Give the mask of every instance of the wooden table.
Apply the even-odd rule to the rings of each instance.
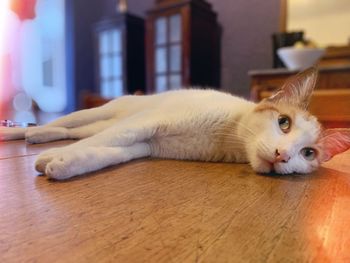
[[[252,70],[248,72],[251,80],[250,95],[251,99],[255,101],[260,101],[263,97],[261,93],[265,91],[275,91],[283,85],[288,78],[292,76],[297,74],[300,70],[291,70],[283,68],[273,69]],[[318,68],[319,73],[316,88],[316,90],[327,90],[350,89],[350,64],[346,65],[338,66],[323,66]]]
[[[22,141],[0,143],[0,262],[198,262],[350,262],[350,152],[344,153],[322,167],[317,173],[307,176],[264,176],[255,174],[248,165],[175,161],[169,160],[139,160],[64,182],[50,181],[33,170],[33,163],[38,153],[50,147],[64,145],[69,142],[63,142],[40,145],[27,145]]]
[[[317,84],[310,103],[309,111],[319,119],[325,126],[332,127],[350,127],[350,64],[339,66],[325,66],[319,67],[319,75]],[[268,69],[264,70],[253,70],[248,73],[251,79],[251,85],[250,89],[251,93],[251,99],[257,102],[269,96],[284,84],[288,78],[298,73],[296,70],[280,69]]]

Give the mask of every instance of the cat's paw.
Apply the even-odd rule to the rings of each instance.
[[[69,171],[69,160],[68,160],[62,156],[58,156],[51,159],[51,161],[46,165],[45,172],[45,173],[48,177],[49,178],[58,180],[62,180],[67,179],[73,176]]]
[[[43,156],[39,156],[35,162],[35,170],[41,173],[45,173],[46,167],[49,162],[53,159],[53,156],[49,155],[41,155]]]
[[[62,150],[62,148],[54,148],[43,152],[38,156],[35,162],[35,170],[41,173],[45,173],[46,168],[47,164],[53,160]]]
[[[68,131],[66,128],[58,127],[35,127],[28,129],[28,130],[25,134],[25,138],[28,143],[32,143],[33,144],[49,142],[51,141],[64,139],[68,138]]]
[[[53,156],[51,154],[51,159],[46,165],[45,169],[45,173],[49,178],[59,180],[63,180],[86,172],[86,167],[88,167],[88,161],[84,152],[77,150],[67,151],[58,153]]]
[[[24,135],[26,130],[25,128],[11,127],[0,127],[0,141],[6,141],[13,140],[24,139]]]
[[[11,128],[7,127],[0,127],[0,141],[6,141],[11,140]]]

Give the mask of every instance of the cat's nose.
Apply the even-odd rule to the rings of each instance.
[[[275,151],[275,162],[280,162],[287,163],[291,158],[286,151],[281,151],[277,149]]]

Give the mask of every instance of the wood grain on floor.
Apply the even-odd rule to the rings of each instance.
[[[0,262],[350,262],[350,152],[344,153],[325,165],[316,173],[306,176],[264,176],[255,174],[248,165],[142,159],[63,182],[55,182],[38,175],[33,166],[36,155],[45,149],[66,144],[71,142],[37,145],[26,145],[24,141],[0,143]]]

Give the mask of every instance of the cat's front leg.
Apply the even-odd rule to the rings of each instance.
[[[25,138],[28,143],[34,143],[32,144],[40,143],[44,143],[52,141],[67,139],[69,138],[68,129],[63,127],[58,127],[38,126],[40,127],[36,127],[30,128],[28,129],[25,134]]]
[[[5,141],[22,139],[25,137],[25,133],[28,129],[29,128],[13,127],[2,127],[1,125],[0,130],[0,141]]]
[[[46,167],[49,162],[56,156],[61,153],[69,151],[66,149],[65,148],[69,146],[64,146],[66,147],[57,148],[53,148],[45,151],[39,154],[35,162],[35,170],[41,173],[45,173]]]
[[[45,174],[50,178],[61,180],[70,178],[79,175],[91,172],[113,165],[129,161],[133,159],[145,157],[150,155],[150,146],[146,143],[137,143],[127,147],[105,147],[93,146],[79,148],[65,147],[61,148],[43,155],[36,161],[40,164],[40,159],[44,164],[46,161],[45,170]],[[40,170],[44,167],[43,165]]]

